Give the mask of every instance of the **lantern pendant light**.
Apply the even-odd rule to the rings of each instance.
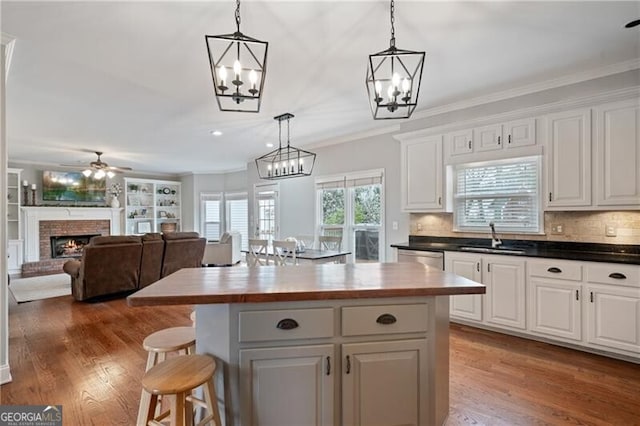
[[[289,122],[295,116],[290,113],[285,113],[273,118],[279,122],[279,147],[255,160],[259,176],[262,179],[272,180],[289,178],[307,176],[311,176],[315,162],[316,154],[290,145]],[[282,145],[282,122],[286,120],[287,124],[287,139],[285,148]]]
[[[409,118],[415,109],[417,105],[425,56],[425,52],[412,51],[400,49],[395,46],[394,8],[394,0],[391,0],[390,10],[391,30],[390,47],[383,51],[369,55],[369,60],[366,79],[367,90],[372,113],[375,120],[386,119]]]
[[[240,33],[240,0],[236,0],[235,18],[236,22],[236,33],[212,36],[205,35],[208,54],[216,99],[221,111],[250,112],[259,112],[265,82],[268,42],[258,40]]]

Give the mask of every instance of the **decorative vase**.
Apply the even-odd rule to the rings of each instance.
[[[111,200],[111,207],[114,208],[118,208],[120,207],[120,203],[118,198],[115,196],[113,196]]]

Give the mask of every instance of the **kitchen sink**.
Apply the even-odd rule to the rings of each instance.
[[[479,247],[469,246],[465,246],[460,248],[461,251],[465,251],[481,253],[502,254],[525,254],[525,249],[506,248],[508,247],[503,248],[497,247],[499,248]]]

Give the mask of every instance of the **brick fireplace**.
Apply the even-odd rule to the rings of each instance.
[[[58,237],[82,235],[119,235],[121,227],[121,209],[92,207],[22,207],[25,227],[25,262],[22,266],[22,277],[26,277],[58,273],[62,273],[62,265],[70,258],[52,258],[51,237]]]

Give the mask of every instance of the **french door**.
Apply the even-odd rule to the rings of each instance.
[[[279,217],[278,213],[279,205],[278,201],[279,187],[277,184],[270,184],[266,185],[255,185],[254,190],[255,208],[254,210],[256,231],[253,238],[265,239],[270,242],[279,237]]]

